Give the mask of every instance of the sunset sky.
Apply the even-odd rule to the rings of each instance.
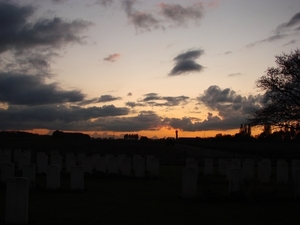
[[[177,0],[34,0],[6,1],[0,0],[0,130],[23,130],[34,132],[51,133],[55,130],[75,132],[85,132],[95,137],[122,136],[127,133],[134,133],[151,138],[156,137],[160,138],[174,136],[177,128],[180,137],[196,137],[213,136],[217,133],[235,134],[251,110],[259,109],[263,93],[255,85],[255,81],[262,76],[268,67],[276,66],[275,55],[290,52],[300,47],[300,0]]]

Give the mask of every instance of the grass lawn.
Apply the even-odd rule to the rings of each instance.
[[[289,185],[275,186],[276,195],[284,197],[274,199],[270,192],[274,193],[274,187],[264,186],[251,186],[247,192],[253,194],[253,201],[242,199],[231,199],[228,195],[228,185],[225,178],[216,176],[212,177],[200,176],[198,184],[198,199],[187,200],[181,199],[181,180],[182,166],[161,166],[161,177],[157,179],[145,178],[141,179],[118,177],[109,177],[97,174],[85,177],[85,191],[81,193],[69,192],[69,175],[61,174],[61,190],[54,192],[50,192],[45,189],[46,183],[46,177],[41,175],[36,176],[38,188],[29,194],[29,224],[39,225],[82,224],[88,225],[95,224],[191,224],[265,224],[299,224],[300,214],[300,203],[292,198],[292,190]],[[2,185],[0,192],[0,224],[4,224],[5,206],[5,189]]]

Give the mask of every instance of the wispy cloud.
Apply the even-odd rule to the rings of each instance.
[[[200,49],[198,50],[189,50],[184,53],[182,53],[177,56],[173,59],[175,61],[175,65],[169,74],[169,76],[173,76],[187,74],[193,72],[199,72],[203,70],[203,66],[195,62],[195,60],[205,53],[204,52],[204,51]]]
[[[277,28],[272,32],[273,34],[272,35],[264,39],[253,42],[245,46],[250,48],[256,46],[256,45],[268,42],[272,42],[283,39],[287,37],[295,35],[299,35],[299,30],[294,26],[299,26],[300,24],[300,12],[297,12],[288,22],[278,25]]]
[[[119,58],[120,58],[121,55],[117,53],[113,53],[115,54],[111,54],[103,59],[105,61],[114,62]]]
[[[244,75],[241,73],[232,73],[227,75],[230,77],[234,77]]]
[[[197,24],[200,20],[203,16],[204,12],[204,9],[201,4],[196,4],[192,6],[184,7],[182,5],[178,4],[170,4],[161,3],[159,6],[161,10],[161,14],[169,21],[174,24],[179,26],[186,25],[189,20],[194,20]]]

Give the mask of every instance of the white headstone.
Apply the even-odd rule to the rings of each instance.
[[[258,165],[258,178],[260,182],[265,183],[269,183],[270,181],[270,176],[269,163],[264,161],[265,162],[259,162]]]
[[[198,169],[192,168],[183,168],[182,175],[182,198],[186,199],[191,198],[195,198],[197,195],[197,185],[198,173]]]
[[[10,154],[3,152],[1,154],[0,160],[0,164],[5,163],[10,163],[11,161],[11,159]]]
[[[205,158],[204,163],[204,175],[213,175],[213,159],[211,158]]]
[[[49,165],[47,168],[47,174],[46,185],[47,189],[59,189],[60,187],[60,167],[57,165]]]
[[[97,159],[100,158],[100,154],[92,154],[93,162],[93,169],[96,169]]]
[[[141,178],[145,176],[145,159],[143,158],[138,158],[135,160],[135,164],[134,173],[135,177]]]
[[[123,157],[122,164],[121,172],[122,176],[126,176],[130,177],[131,175],[131,162],[132,162],[131,158],[127,157],[125,157],[124,159]]]
[[[35,164],[24,164],[22,170],[22,177],[27,178],[29,183],[29,187],[34,187],[35,185],[35,178],[36,168]]]
[[[84,153],[78,153],[77,156],[77,162],[79,166],[83,166],[83,161],[86,156],[86,154]]]
[[[7,182],[8,179],[12,177],[14,177],[14,164],[12,163],[2,163],[1,166],[1,182]]]
[[[96,171],[99,172],[106,173],[107,169],[106,158],[104,157],[100,157],[96,159]]]
[[[70,187],[72,191],[73,190],[78,190],[83,191],[84,189],[84,170],[83,166],[75,166],[71,167]]]
[[[154,159],[150,159],[148,163],[149,169],[148,167],[149,171],[149,175],[150,177],[154,177],[158,178],[159,176],[159,170],[160,172],[159,168],[160,170],[159,159],[157,158],[152,158]]]
[[[228,160],[226,159],[219,159],[218,162],[218,173],[221,175],[225,176],[227,173],[227,166]]]
[[[24,152],[22,154],[28,155],[28,163],[31,163],[31,150],[24,150]]]
[[[37,155],[37,173],[40,174],[42,173],[46,173],[46,171],[48,164],[48,156],[44,154],[41,154]]]
[[[298,170],[295,170],[294,179],[294,197],[298,199],[300,199],[300,169],[296,169]]]
[[[22,170],[22,168],[24,164],[28,164],[29,162],[29,158],[28,154],[23,154],[23,152],[19,159],[18,170]]]
[[[229,182],[229,191],[230,193],[239,191],[240,190],[241,190],[243,182],[242,171],[242,169],[234,168],[232,169],[230,169]]]
[[[287,183],[288,181],[288,166],[287,162],[283,161],[279,161],[281,162],[277,162],[277,182]]]
[[[60,171],[62,171],[62,156],[58,155],[53,155],[51,158],[51,165],[58,165],[60,167]]]
[[[254,178],[254,160],[252,159],[246,159],[242,164],[242,169],[243,179],[246,180],[253,180]]]
[[[24,225],[28,223],[28,194],[29,190],[28,179],[26,178],[14,177],[16,178],[10,178],[7,180],[6,197],[5,219],[5,223],[8,224],[24,224]]]
[[[76,158],[77,157],[73,156],[70,155],[66,157],[66,169],[67,173],[70,173],[71,171],[71,167],[77,166],[76,165]]]
[[[154,155],[147,155],[146,158],[146,171],[148,171],[149,173],[150,169],[149,167],[150,161],[151,160],[155,158]]]
[[[83,161],[83,166],[85,174],[86,173],[92,174],[93,172],[93,158],[91,157],[85,157]]]
[[[116,157],[106,157],[107,162],[108,164],[107,163],[107,168],[108,174],[118,174],[118,158]]]
[[[19,163],[19,159],[22,153],[22,150],[20,149],[15,149],[14,152],[14,163],[18,164]]]
[[[294,180],[295,175],[295,171],[299,169],[300,169],[300,160],[298,159],[293,159],[292,162],[292,176]]]

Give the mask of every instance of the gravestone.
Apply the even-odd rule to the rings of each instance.
[[[266,166],[267,168],[267,172],[269,175],[270,177],[272,174],[272,168],[271,159],[262,159],[262,162],[264,162],[268,165]]]
[[[145,175],[145,159],[143,158],[136,158],[135,163],[134,173],[135,177],[140,178],[144,177]]]
[[[62,156],[58,155],[53,155],[51,158],[51,165],[58,165],[60,167],[60,171],[62,171]]]
[[[184,199],[195,198],[197,195],[197,185],[198,173],[198,169],[194,168],[183,168],[182,173],[182,198]]]
[[[246,159],[242,164],[242,171],[243,179],[246,180],[250,181],[254,179],[254,160],[252,159]]]
[[[48,164],[48,156],[44,154],[38,154],[37,157],[37,173],[39,174],[46,173],[46,171]]]
[[[22,170],[22,177],[26,178],[28,179],[29,187],[31,188],[35,186],[35,176],[36,168],[35,164],[24,164]]]
[[[96,169],[97,159],[100,158],[100,154],[92,154],[93,162],[93,169]]]
[[[67,173],[70,173],[71,171],[71,167],[76,166],[76,158],[73,154],[73,157],[72,155],[68,155],[66,158],[66,169]]]
[[[14,155],[13,162],[17,165],[19,163],[19,159],[22,153],[22,150],[20,149],[15,149],[14,151]]]
[[[14,177],[14,164],[12,163],[2,163],[1,166],[1,182],[5,182],[6,183],[9,178]]]
[[[11,159],[10,154],[3,152],[1,154],[0,160],[0,164],[5,163],[10,163],[11,161]]]
[[[84,153],[78,153],[77,156],[77,163],[79,166],[83,166],[83,161],[86,156],[86,154]]]
[[[204,175],[213,175],[213,159],[211,158],[205,158],[204,163]]]
[[[231,168],[229,174],[230,172],[229,179],[229,192],[231,193],[239,191],[242,189],[243,181],[242,173],[242,169],[236,168]]]
[[[29,158],[28,154],[24,154],[22,153],[19,159],[18,170],[22,170],[22,168],[24,164],[28,164],[29,162]]]
[[[28,163],[31,163],[31,150],[30,150],[26,149],[28,150],[24,150],[22,154],[28,155]]]
[[[118,158],[116,157],[105,157],[108,164],[107,165],[107,170],[108,174],[118,174]]]
[[[106,158],[104,157],[100,157],[96,159],[96,171],[99,172],[106,173],[107,169]]]
[[[277,162],[277,182],[282,183],[288,183],[288,166],[287,162],[283,161],[279,161],[281,162]]]
[[[130,177],[131,175],[131,165],[132,161],[131,158],[127,157],[125,157],[124,159],[123,157],[121,172],[122,176],[125,176]]]
[[[225,176],[227,173],[227,166],[228,160],[226,159],[219,159],[218,162],[218,173],[221,175]]]
[[[155,158],[154,155],[147,155],[146,158],[146,171],[149,172],[150,170],[150,160],[154,159]]]
[[[258,163],[258,180],[263,183],[269,183],[270,181],[270,176],[269,163],[265,161],[263,161]]]
[[[72,190],[76,190],[83,191],[84,189],[84,170],[83,166],[72,166],[71,168],[70,185],[70,189]]]
[[[29,188],[28,179],[26,178],[14,177],[16,178],[10,178],[7,180],[6,195],[5,219],[5,223],[8,224],[21,224],[23,225],[28,224],[28,198]]]
[[[47,168],[47,174],[46,185],[47,189],[59,189],[60,187],[60,167],[57,165],[49,165]]]
[[[159,159],[157,158],[152,158],[154,159],[150,159],[149,162],[149,176],[152,177],[158,178],[159,176],[159,168],[160,170]]]
[[[86,173],[92,174],[93,172],[93,158],[91,157],[85,157],[83,161],[83,166],[85,174]]]
[[[300,169],[300,160],[298,159],[293,159],[292,162],[292,176],[293,180],[295,176],[295,171],[298,169]]]
[[[294,179],[294,196],[298,201],[300,198],[300,169],[296,169],[298,170],[295,170]]]

